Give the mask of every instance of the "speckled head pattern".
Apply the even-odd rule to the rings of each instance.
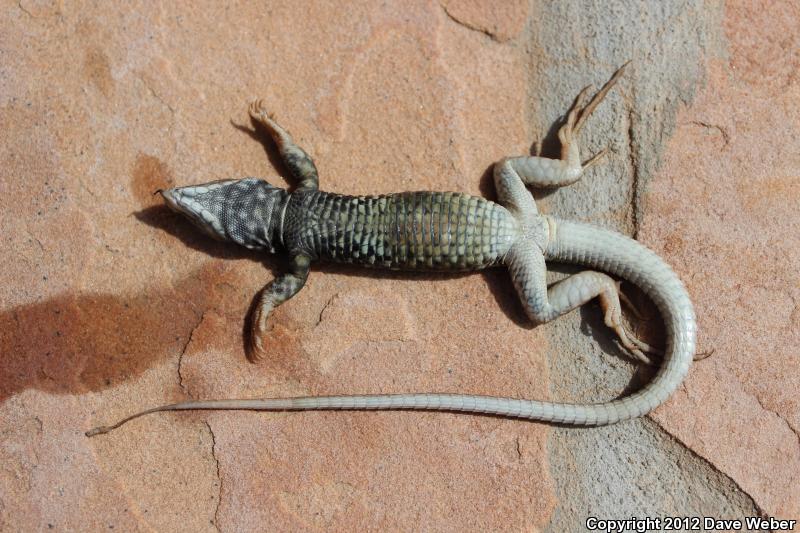
[[[274,252],[281,243],[281,220],[288,196],[286,191],[257,178],[247,178],[239,180],[222,180],[204,184],[169,189],[160,191],[170,208],[188,217],[192,222],[206,233],[217,239],[231,241],[251,249],[265,250]]]

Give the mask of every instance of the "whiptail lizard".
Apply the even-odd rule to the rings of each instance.
[[[477,270],[497,265],[506,265],[529,317],[536,324],[547,322],[597,297],[603,309],[605,321],[628,351],[646,363],[653,349],[624,329],[618,285],[606,272],[635,284],[652,299],[665,321],[667,340],[659,372],[647,386],[632,395],[604,403],[581,405],[473,395],[431,393],[189,401],[154,408],[131,416],[112,426],[95,428],[86,435],[105,433],[138,416],[158,411],[211,409],[286,410],[344,409],[408,409],[483,413],[577,425],[604,425],[644,415],[666,400],[686,376],[694,356],[696,327],[692,304],[681,281],[656,254],[626,236],[593,226],[539,214],[535,202],[525,186],[558,187],[574,183],[606,154],[605,149],[582,164],[576,137],[588,117],[622,75],[626,63],[584,107],[589,87],[581,91],[558,134],[562,147],[560,160],[535,156],[506,158],[493,167],[498,203],[460,193],[412,192],[375,196],[346,196],[319,191],[317,169],[309,156],[265,110],[260,101],[250,104],[249,115],[269,132],[298,186],[291,193],[255,178],[221,181],[160,191],[167,204],[214,238],[232,241],[253,250],[288,253],[291,259],[290,271],[274,279],[262,291],[252,317],[250,356],[256,360],[264,355],[263,340],[269,313],[304,287],[312,260],[323,260],[392,269],[454,271]],[[545,260],[585,265],[594,269],[577,273],[547,288]]]

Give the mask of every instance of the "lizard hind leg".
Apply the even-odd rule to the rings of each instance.
[[[506,259],[512,280],[530,319],[537,324],[548,322],[586,303],[594,298],[598,299],[604,314],[604,323],[615,332],[621,345],[637,359],[647,364],[653,364],[647,354],[658,353],[656,350],[630,333],[623,324],[619,292],[616,281],[606,274],[589,270],[577,273],[555,284],[548,288],[546,282],[546,267],[544,257],[539,248],[531,241],[520,241],[512,249]]]
[[[652,359],[646,354],[655,354],[659,352],[648,344],[634,336],[625,326],[622,319],[620,300],[622,293],[618,292],[617,284],[612,279],[613,288],[611,288],[604,282],[607,280],[601,280],[599,284],[604,286],[604,290],[597,295],[601,308],[604,313],[604,323],[615,332],[622,346],[626,348],[635,358],[644,363],[649,365],[653,364]],[[608,278],[606,274],[590,271],[586,271],[579,274],[598,274],[604,278]]]
[[[591,114],[605,98],[624,72],[628,62],[616,71],[609,81],[585,104],[590,87],[586,87],[580,92],[568,113],[566,121],[557,133],[561,146],[561,159],[554,159],[537,156],[508,158],[503,163],[514,170],[526,185],[548,188],[565,186],[574,183],[580,179],[584,171],[600,162],[607,153],[607,149],[603,149],[584,162],[580,160],[580,148],[577,136]]]

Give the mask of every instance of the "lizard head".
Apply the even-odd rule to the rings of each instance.
[[[265,250],[273,253],[281,240],[281,225],[284,208],[287,204],[288,194],[285,190],[271,185],[265,181],[253,177],[239,180],[222,180],[204,184],[173,188],[159,191],[170,208],[186,216],[195,225],[215,239],[234,242],[250,249]]]

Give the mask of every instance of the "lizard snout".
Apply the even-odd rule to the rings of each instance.
[[[164,199],[169,207],[177,211],[177,203],[174,191],[174,189],[159,189],[154,192],[154,194],[160,194]]]

